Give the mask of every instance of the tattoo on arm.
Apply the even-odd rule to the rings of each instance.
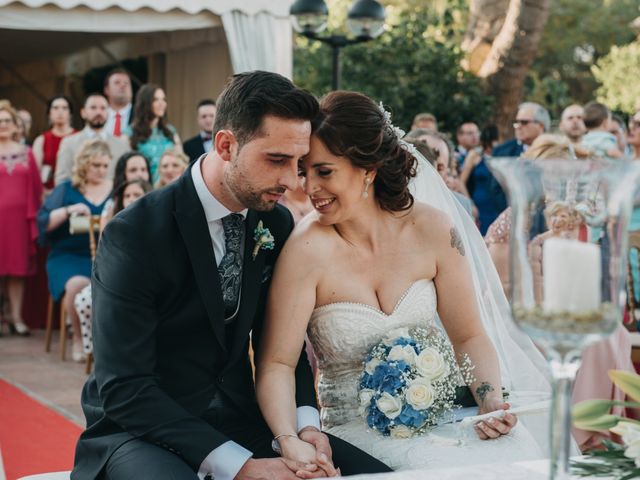
[[[450,228],[451,242],[451,247],[457,249],[459,253],[463,256],[465,256],[465,250],[464,245],[460,236],[460,235],[455,227]]]
[[[482,382],[480,386],[476,389],[476,394],[481,403],[483,403],[489,393],[494,391],[495,390],[493,386],[488,382]]]

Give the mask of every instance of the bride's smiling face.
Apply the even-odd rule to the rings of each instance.
[[[361,168],[354,166],[347,157],[333,155],[317,136],[311,136],[310,151],[300,162],[299,174],[303,177],[303,186],[306,193],[310,198],[314,208],[319,215],[319,221],[326,225],[336,224],[349,219],[360,212],[364,202],[373,201],[373,185],[369,186],[367,199],[363,197],[367,177],[372,183],[374,175]]]

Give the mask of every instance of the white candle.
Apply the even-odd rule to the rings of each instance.
[[[549,238],[544,242],[542,251],[543,261],[543,305],[545,311],[556,311],[585,312],[599,309],[601,301],[601,260],[600,247],[596,245],[562,238]]]

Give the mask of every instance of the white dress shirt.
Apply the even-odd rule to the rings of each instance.
[[[216,261],[218,266],[226,251],[222,218],[234,212],[230,211],[215,198],[206,185],[203,178],[201,168],[202,160],[206,156],[202,155],[194,164],[191,171],[192,179],[199,199],[203,207],[208,226]],[[216,480],[233,480],[242,467],[253,454],[249,450],[230,440],[210,452],[200,466],[198,473],[199,478],[202,479],[210,473]],[[319,412],[315,408],[308,406],[297,407],[297,427],[299,431],[308,426],[320,429]],[[247,209],[239,212],[246,220]]]
[[[121,134],[130,123],[130,118],[132,110],[132,105],[130,102],[127,106],[122,109],[118,110],[113,110],[110,106],[108,109],[108,118],[104,128],[105,128],[108,133],[112,135],[114,134],[115,123],[115,119],[116,113],[120,113],[121,117]]]

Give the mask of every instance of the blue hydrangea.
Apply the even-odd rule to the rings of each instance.
[[[374,428],[380,432],[385,435],[389,435],[389,427],[390,421],[375,405],[373,400],[367,416],[367,423],[370,428]]]
[[[402,409],[400,415],[395,419],[397,423],[410,427],[417,428],[421,427],[427,420],[429,416],[429,410],[415,410],[410,404],[405,404]]]

